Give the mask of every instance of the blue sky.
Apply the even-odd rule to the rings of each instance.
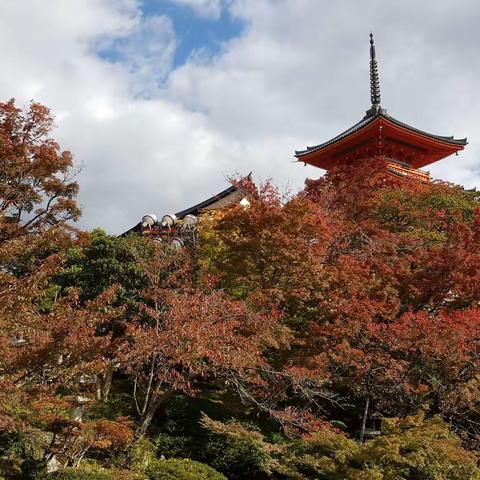
[[[177,67],[185,63],[193,51],[201,49],[210,56],[214,56],[220,52],[223,44],[229,40],[240,35],[245,26],[239,19],[233,18],[228,8],[222,8],[220,18],[201,16],[188,5],[178,5],[165,0],[142,0],[141,5],[141,10],[146,17],[157,15],[166,15],[171,19],[178,42],[175,54],[173,68]]]
[[[229,40],[242,35],[247,25],[239,19],[234,17],[226,5],[219,4],[218,12],[202,12],[188,4],[186,0],[141,0],[138,5],[143,22],[162,17],[166,17],[172,27],[175,40],[175,45],[170,67],[166,73],[185,64],[195,53],[201,53],[202,59],[211,59],[220,54]],[[101,49],[98,53],[102,59],[112,62],[128,62],[125,58],[125,47],[134,40],[135,34],[114,39],[106,48]],[[155,33],[151,33],[140,40],[146,45]],[[142,47],[136,38],[135,50],[139,51]],[[208,0],[204,3],[208,6]]]

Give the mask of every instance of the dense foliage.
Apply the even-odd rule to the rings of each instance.
[[[380,161],[371,158],[345,165],[317,180],[308,181],[303,192],[286,198],[271,185],[243,184],[249,190],[250,208],[239,206],[200,219],[196,244],[178,250],[140,236],[113,237],[100,230],[81,232],[66,224],[80,215],[75,200],[77,185],[71,181],[72,158],[49,137],[53,121],[47,109],[37,103],[22,111],[11,101],[0,105],[0,333],[0,478],[75,479],[273,479],[454,480],[479,478],[480,420],[480,214],[478,194],[444,182],[420,183],[389,175]]]

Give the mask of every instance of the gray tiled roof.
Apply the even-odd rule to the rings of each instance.
[[[199,215],[204,210],[208,210],[217,207],[217,203],[219,208],[224,208],[230,204],[237,203],[245,196],[245,192],[239,187],[235,185],[231,185],[231,186],[215,195],[193,206],[179,212],[174,215],[180,220],[189,214]],[[138,233],[142,231],[142,222],[140,222],[119,236],[125,236],[132,233]],[[252,172],[244,179],[250,180]]]

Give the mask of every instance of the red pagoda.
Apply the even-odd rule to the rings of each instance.
[[[430,179],[429,173],[420,169],[463,149],[468,140],[431,134],[408,125],[390,116],[380,103],[380,89],[378,69],[373,34],[370,34],[370,77],[371,107],[363,118],[355,125],[330,140],[313,147],[308,147],[304,150],[295,152],[295,157],[301,162],[328,170],[347,161],[365,158],[376,158],[387,163],[389,172],[393,174],[425,181]]]

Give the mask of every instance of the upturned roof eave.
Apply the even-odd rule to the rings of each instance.
[[[319,150],[323,148],[333,144],[345,138],[369,125],[378,116],[374,116],[376,117],[364,118],[358,122],[354,125],[338,135],[327,141],[315,146],[309,147],[307,146],[305,150],[295,150],[295,157],[298,158],[302,156]]]
[[[454,138],[454,136],[442,136],[430,133],[409,125],[395,118],[388,115],[382,115],[386,120],[391,122],[414,133],[420,134],[432,139],[441,141],[450,145],[461,146],[466,146],[468,143],[466,137],[461,139]]]
[[[326,147],[334,144],[344,139],[368,126],[373,122],[379,119],[383,119],[409,131],[447,144],[451,146],[455,146],[464,147],[468,143],[466,138],[460,139],[456,139],[452,136],[442,136],[429,133],[411,126],[383,112],[380,112],[370,116],[368,114],[359,122],[335,137],[321,144],[312,147],[308,147],[304,150],[295,150],[295,157],[298,158],[320,150]]]

